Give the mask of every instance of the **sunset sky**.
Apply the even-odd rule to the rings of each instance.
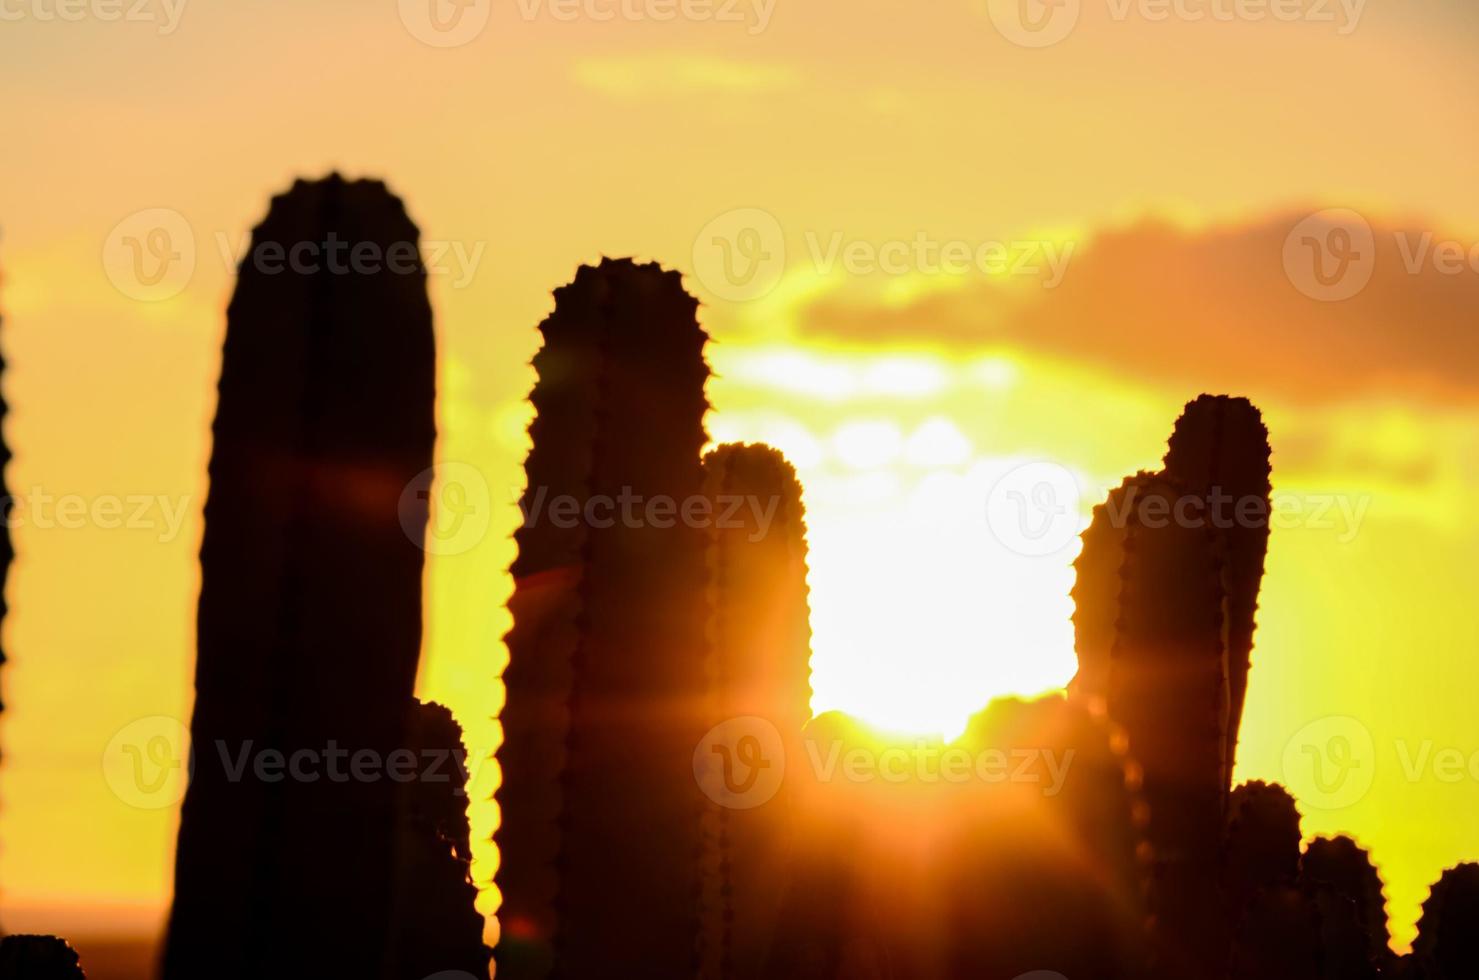
[[[739,0],[735,19],[655,19],[653,3],[597,0],[473,3],[460,46],[428,45],[428,8],[411,0],[144,4],[152,20],[51,19],[52,0],[0,0],[0,300],[9,491],[21,499],[7,596],[0,802],[0,917],[11,930],[157,929],[167,902],[177,810],[140,808],[114,791],[114,736],[141,718],[189,719],[201,517],[224,312],[243,238],[295,176],[379,176],[403,197],[441,269],[430,278],[441,350],[438,458],[486,483],[490,505],[468,545],[431,561],[422,694],[452,704],[476,747],[495,746],[507,599],[538,322],[580,263],[630,254],[682,270],[712,337],[711,436],[773,442],[798,466],[809,512],[816,710],[839,708],[897,730],[955,732],[990,696],[1061,688],[1074,673],[1069,597],[1076,540],[1036,557],[1006,549],[986,520],[992,487],[1021,464],[1048,460],[1077,482],[1079,521],[1123,475],[1157,464],[1182,403],[1204,390],[1251,396],[1271,426],[1276,491],[1308,515],[1273,532],[1237,777],[1285,781],[1301,800],[1307,833],[1353,833],[1384,871],[1396,944],[1410,942],[1421,902],[1443,867],[1479,857],[1479,641],[1472,568],[1479,541],[1479,191],[1474,100],[1479,7],[1457,0],[1305,1],[1299,21],[1217,19],[1235,0],[1186,0],[1163,20],[1155,3],[1081,0],[1072,30],[1040,49],[1012,42],[1013,5],[990,0]],[[1300,269],[1302,230],[1365,229],[1363,288],[1336,300]],[[130,289],[126,239],[157,226],[158,208],[173,212],[175,279]],[[714,239],[728,235],[767,263],[744,289],[726,280]],[[1310,760],[1337,743],[1355,752],[1352,779],[1336,790]],[[1006,256],[947,272],[920,253]],[[491,832],[492,806],[474,807],[475,837]]]

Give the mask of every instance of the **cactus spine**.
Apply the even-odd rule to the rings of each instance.
[[[712,516],[708,556],[711,608],[709,677],[712,724],[740,718],[761,718],[779,733],[787,760],[800,765],[800,734],[810,715],[810,637],[804,511],[796,473],[780,452],[763,445],[726,444],[704,458],[705,496]],[[775,918],[774,883],[783,876],[790,826],[791,797],[784,782],[778,794],[754,809],[737,810],[711,804],[705,816],[705,878],[702,976],[760,978]]]
[[[378,182],[347,182],[336,176],[298,184],[275,201],[254,238],[229,307],[205,517],[193,736],[197,765],[182,808],[173,909],[162,975],[169,980],[382,976],[394,894],[396,786],[388,781],[233,777],[230,762],[243,753],[373,751],[382,759],[404,745],[421,639],[424,501],[403,501],[401,491],[432,465],[436,355],[424,271],[418,260],[410,273],[350,274],[321,262],[314,268],[282,268],[281,256],[300,244],[371,243],[384,255],[416,250],[417,232],[400,203]]]
[[[504,713],[498,885],[504,896],[498,961],[500,976],[690,975],[695,970],[702,798],[692,775],[691,755],[703,732],[705,589],[704,532],[650,506],[661,498],[680,504],[701,494],[706,335],[696,321],[697,302],[682,290],[679,274],[625,260],[605,260],[556,292],[555,311],[541,324],[544,346],[535,359],[533,447],[526,463],[525,524],[519,531]],[[542,507],[573,500],[579,504],[575,521]],[[624,500],[649,505],[634,518]]]

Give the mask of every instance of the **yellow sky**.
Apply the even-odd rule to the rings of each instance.
[[[1257,356],[1229,353],[1221,282],[1279,262],[1257,231],[1322,207],[1357,207],[1378,228],[1432,230],[1438,238],[1479,241],[1471,57],[1476,17],[1452,3],[1369,0],[1355,25],[1154,19],[1084,0],[1077,28],[1050,48],[1011,44],[983,1],[781,0],[739,22],[598,18],[603,2],[568,19],[532,2],[493,5],[487,26],[454,48],[419,41],[415,3],[188,5],[172,31],[161,0],[155,22],[46,21],[41,0],[0,25],[2,307],[11,492],[149,502],[143,528],[38,516],[14,530],[0,789],[0,913],[11,927],[59,928],[60,907],[126,906],[146,918],[166,900],[175,811],[138,809],[112,791],[102,761],[114,734],[142,717],[187,718],[201,505],[231,252],[291,177],[333,169],[389,179],[430,241],[448,243],[445,273],[431,279],[442,348],[439,458],[477,467],[494,503],[484,538],[431,564],[425,693],[453,704],[478,745],[491,745],[513,529],[537,322],[577,265],[605,254],[656,258],[687,273],[714,336],[713,435],[774,441],[798,463],[810,513],[817,708],[847,708],[889,725],[949,728],[993,693],[1049,689],[1072,676],[1069,549],[1032,559],[1002,550],[985,524],[983,499],[997,476],[1023,460],[1052,459],[1082,484],[1082,514],[1122,475],[1157,461],[1181,403],[1204,388],[1236,383],[1268,411],[1280,491],[1366,504],[1357,528],[1294,526],[1274,533],[1239,776],[1293,780],[1305,741],[1370,733],[1370,791],[1306,807],[1308,832],[1355,832],[1384,867],[1398,941],[1408,939],[1428,882],[1454,861],[1479,858],[1479,770],[1452,780],[1435,755],[1479,753],[1471,716],[1478,634],[1470,608],[1479,413],[1444,297],[1471,295],[1479,275],[1387,277],[1355,304],[1237,296]],[[922,237],[932,243],[1074,244],[1061,285],[989,273],[866,272],[825,261],[832,242],[868,251]],[[194,270],[172,299],[140,302],[109,281],[121,221],[158,207],[177,212],[193,244]],[[757,299],[725,299],[703,273],[703,229],[741,207],[771,215],[785,247],[784,278]],[[1146,216],[1169,220],[1192,242],[1215,242],[1195,268],[1137,267]],[[1103,331],[1113,314],[1079,271],[1135,280],[1144,311]],[[1189,331],[1186,352],[1134,331],[1164,309]],[[1409,348],[1426,353],[1385,372]]]

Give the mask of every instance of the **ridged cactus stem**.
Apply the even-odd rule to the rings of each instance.
[[[1269,540],[1271,509],[1271,454],[1268,431],[1257,408],[1246,398],[1203,395],[1187,405],[1173,432],[1164,462],[1164,472],[1190,492],[1218,508],[1212,520],[1222,558],[1222,575],[1227,598],[1227,650],[1230,710],[1226,770],[1231,781],[1250,669],[1259,595]]]
[[[555,311],[540,326],[545,345],[535,359],[533,447],[526,463],[525,524],[519,529],[503,727],[499,803],[500,977],[639,975],[659,978],[689,976],[696,968],[702,798],[692,772],[692,754],[703,732],[706,589],[704,532],[667,510],[701,495],[706,336],[677,274],[627,260],[605,260],[556,292]]]
[[[367,751],[382,761],[404,746],[421,642],[424,500],[404,493],[432,466],[436,354],[423,265],[385,262],[374,274],[325,262],[284,269],[279,257],[300,247],[369,246],[383,255],[417,256],[418,233],[400,202],[378,182],[347,182],[335,175],[318,182],[300,182],[275,201],[254,236],[229,307],[205,517],[194,720],[195,769],[182,809],[173,909],[162,974],[168,980],[351,977],[383,978],[395,895],[397,786],[390,780],[259,778],[253,759]]]
[[[727,444],[705,456],[705,490],[710,512],[709,574],[712,615],[710,623],[711,725],[728,722],[767,729],[762,741],[782,750],[792,766],[802,764],[802,731],[810,715],[810,636],[804,513],[796,472],[778,451],[762,445]],[[792,796],[784,780],[776,794],[754,808],[737,809],[713,803],[706,818],[706,887],[704,905],[704,977],[760,978],[774,926],[776,882],[783,877],[791,827]]]
[[[1224,765],[1228,706],[1221,570],[1207,530],[1160,516],[1174,514],[1184,488],[1162,476],[1144,476],[1126,488],[1138,498],[1128,511],[1108,689],[1108,713],[1127,733],[1130,751],[1143,768],[1145,797],[1151,811],[1147,836],[1154,851],[1152,899],[1163,971],[1178,978],[1210,976],[1225,940],[1215,890],[1226,794]]]

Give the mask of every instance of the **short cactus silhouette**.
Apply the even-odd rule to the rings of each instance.
[[[1301,859],[1300,879],[1307,887],[1325,886],[1351,901],[1362,929],[1369,961],[1383,971],[1393,969],[1395,959],[1389,947],[1390,938],[1386,902],[1381,877],[1366,851],[1348,836],[1315,838],[1307,845]]]
[[[435,353],[425,274],[418,260],[410,274],[336,270],[327,263],[285,269],[269,260],[303,243],[370,244],[386,255],[396,248],[415,254],[418,234],[399,201],[378,182],[348,182],[337,176],[299,183],[274,203],[253,237],[228,313],[205,518],[193,735],[197,764],[182,808],[173,909],[162,973],[167,980],[384,975],[383,939],[393,934],[397,792],[391,780],[261,779],[251,767],[269,751],[320,757],[335,746],[385,759],[407,744],[407,721],[421,643],[422,534],[427,502],[401,496],[431,465],[434,439]]]
[[[465,750],[461,728],[449,710],[437,703],[412,703],[407,748],[420,770],[417,778],[402,784],[399,804],[394,929],[390,941],[391,977],[421,978],[454,970],[485,977],[492,952],[483,944],[484,920],[475,907],[477,890],[470,877],[472,856],[467,808]]]
[[[1479,976],[1479,864],[1465,863],[1445,871],[1424,904],[1413,949],[1414,965],[1421,980],[1457,980]]]
[[[709,683],[712,721],[717,724],[736,718],[760,719],[779,733],[787,759],[801,763],[800,733],[810,716],[810,640],[804,511],[795,471],[779,451],[763,445],[726,444],[704,456],[704,493],[710,507],[708,565],[711,604]],[[720,978],[760,978],[775,919],[774,884],[784,874],[793,802],[785,781],[775,796],[756,808],[739,810],[711,804],[705,819],[705,887],[703,900],[702,975]]]
[[[614,972],[666,977],[693,970],[697,946],[701,800],[692,773],[691,755],[703,732],[706,601],[704,533],[652,504],[680,505],[701,495],[706,336],[696,321],[697,302],[684,292],[678,274],[627,260],[605,260],[556,292],[554,312],[540,325],[545,345],[535,359],[533,447],[526,463],[525,524],[519,531],[503,722],[499,882],[503,898],[498,962],[500,977],[609,975]],[[567,528],[537,510],[547,501],[576,501],[581,516]]]
[[[1240,918],[1243,910],[1263,889],[1296,884],[1300,873],[1301,818],[1294,800],[1283,787],[1258,780],[1238,786],[1231,795],[1222,864],[1223,893],[1234,916]]]
[[[0,980],[86,980],[77,952],[64,940],[49,936],[12,935],[0,940]]]

